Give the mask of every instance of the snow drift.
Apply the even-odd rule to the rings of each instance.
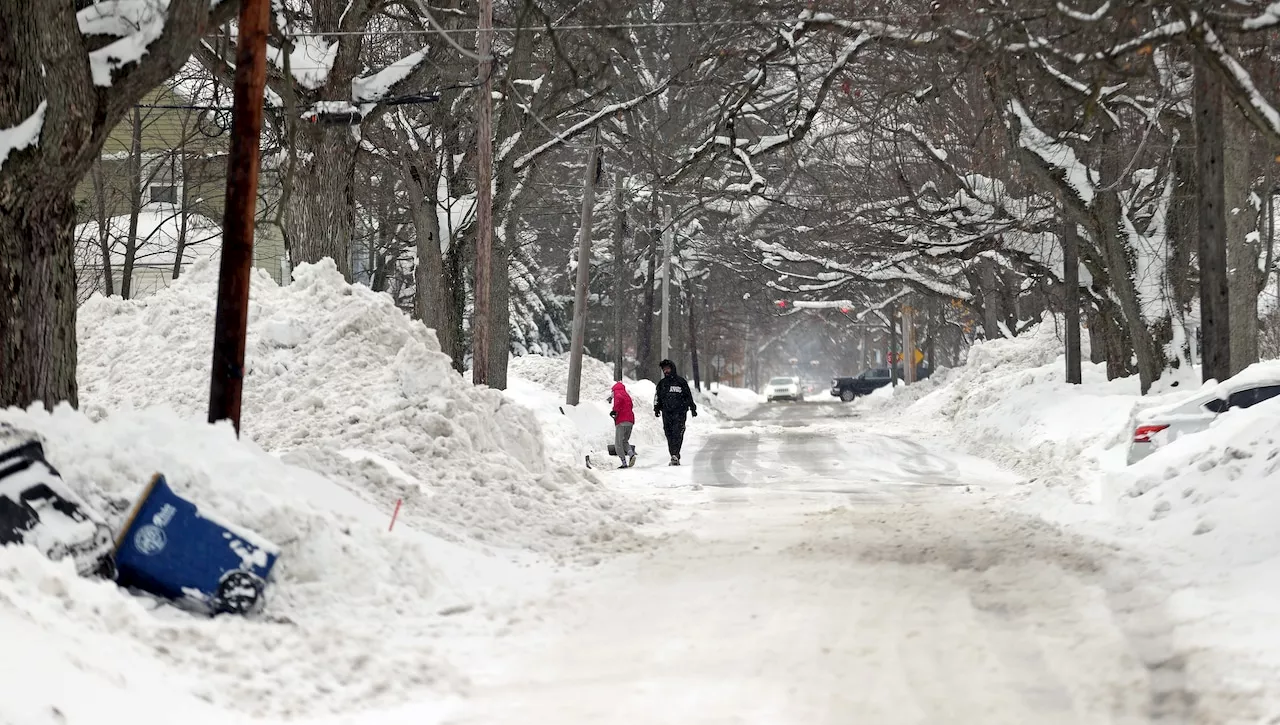
[[[297,267],[292,285],[278,288],[264,272],[254,271],[245,368],[243,434],[287,461],[334,478],[389,515],[397,499],[404,499],[404,519],[420,529],[454,540],[470,539],[543,551],[570,551],[585,543],[610,541],[650,515],[647,509],[614,496],[564,458],[549,457],[535,413],[495,391],[475,388],[452,369],[433,333],[398,310],[387,296],[345,282],[331,261]],[[154,406],[170,408],[183,416],[202,417],[206,408],[217,267],[203,262],[172,287],[144,300],[94,299],[82,308],[79,320],[81,404],[90,417],[103,418],[112,410]]]
[[[8,662],[31,664],[5,681],[31,696],[0,702],[0,723],[63,722],[67,713],[91,717],[80,698],[91,692],[112,719],[129,711],[133,722],[165,722],[178,710],[197,722],[256,719],[294,720],[391,709],[464,691],[466,684],[437,649],[443,611],[478,611],[473,623],[486,637],[524,596],[537,596],[547,583],[546,574],[524,568],[533,556],[500,546],[564,556],[596,556],[600,550],[635,547],[631,524],[648,519],[653,508],[606,491],[588,472],[548,451],[535,412],[492,390],[474,388],[453,370],[430,331],[402,314],[386,296],[346,283],[328,262],[298,267],[293,285],[280,289],[261,271],[252,279],[242,439],[228,425],[205,424],[217,267],[203,262],[177,283],[144,300],[96,299],[79,314],[81,410],[0,410],[0,420],[37,433],[66,482],[117,527],[153,472],[163,472],[176,491],[231,523],[275,541],[282,547],[263,618],[196,619],[159,602],[131,596],[109,583],[78,578],[69,562],[51,563],[29,548],[0,549],[0,636]],[[386,530],[397,498],[406,504],[393,533]]]
[[[237,441],[229,425],[212,426],[164,411],[124,412],[98,423],[63,405],[51,413],[38,409],[0,411],[1,420],[40,434],[65,480],[119,528],[133,499],[153,471],[163,471],[175,489],[228,520],[280,543],[283,553],[268,590],[267,615],[259,619],[193,617],[151,599],[132,597],[109,582],[79,578],[69,561],[52,563],[27,546],[0,549],[0,636],[9,662],[38,662],[49,682],[26,689],[23,699],[0,698],[0,722],[56,722],[51,713],[77,711],[78,690],[50,686],[74,675],[87,690],[130,691],[140,699],[178,696],[222,709],[265,716],[291,717],[390,706],[424,694],[455,691],[464,684],[430,642],[431,620],[441,608],[479,600],[518,575],[514,566],[405,527],[388,534],[388,514],[322,476],[283,462],[249,442]]]

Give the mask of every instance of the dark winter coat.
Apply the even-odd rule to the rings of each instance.
[[[666,374],[657,384],[654,405],[655,414],[664,413],[671,415],[682,415],[687,412],[698,413],[688,382],[680,376],[672,366],[670,374]]]
[[[627,423],[634,423],[635,419],[633,407],[633,402],[626,389],[625,385],[621,382],[616,382],[612,389],[612,415],[616,424]]]

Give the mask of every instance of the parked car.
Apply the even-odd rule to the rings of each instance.
[[[798,378],[790,377],[776,377],[771,379],[765,388],[765,395],[768,402],[779,400],[804,401],[804,391]]]
[[[1126,461],[1130,465],[1136,463],[1179,437],[1208,429],[1214,419],[1231,408],[1247,408],[1280,395],[1280,374],[1273,367],[1270,372],[1243,373],[1208,391],[1203,391],[1179,403],[1153,408],[1138,414]]]
[[[860,396],[869,394],[875,390],[890,384],[894,375],[889,367],[868,369],[856,376],[848,377],[837,377],[832,380],[830,394],[845,402],[849,402]],[[917,382],[928,378],[930,373],[928,368],[921,366],[917,368]],[[898,378],[902,380],[903,372],[899,365],[898,370]]]

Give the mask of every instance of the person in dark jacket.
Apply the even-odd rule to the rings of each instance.
[[[685,430],[687,413],[697,418],[697,408],[687,381],[678,375],[674,363],[667,358],[659,363],[664,377],[657,384],[654,403],[655,416],[661,416],[663,420],[663,429],[667,440],[671,466],[679,466],[681,451]]]

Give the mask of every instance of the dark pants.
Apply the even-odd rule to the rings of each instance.
[[[663,429],[668,445],[669,456],[680,457],[686,425],[687,411],[664,411],[662,413]]]

